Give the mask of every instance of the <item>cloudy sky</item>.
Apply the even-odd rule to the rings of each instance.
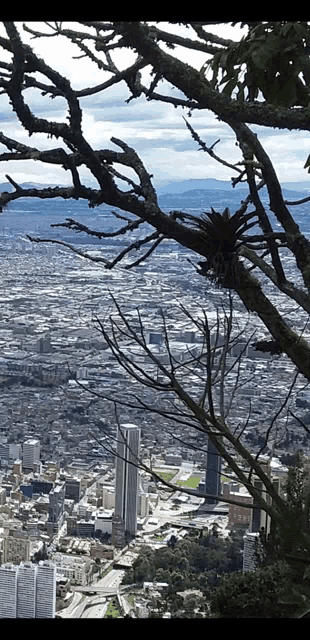
[[[198,150],[197,145],[191,137],[182,117],[187,117],[187,111],[167,104],[146,100],[142,97],[125,104],[130,92],[123,82],[100,94],[79,99],[83,110],[83,131],[86,138],[95,149],[107,148],[118,149],[109,141],[112,136],[122,139],[139,153],[149,172],[153,173],[155,185],[162,181],[195,178],[215,178],[229,181],[233,172],[212,160],[208,155]],[[24,39],[46,62],[68,78],[75,90],[101,83],[110,76],[86,58],[76,60],[71,58],[81,52],[64,38],[31,39],[30,35],[24,32],[21,23],[15,23]],[[306,132],[273,130],[263,127],[252,127],[260,136],[282,182],[309,181],[310,186],[310,175],[302,168],[310,151],[310,135]],[[233,133],[225,124],[218,121],[210,112],[193,112],[190,122],[206,144],[210,145],[220,138],[220,142],[216,147],[216,153],[231,163],[241,160]],[[18,183],[26,181],[59,184],[70,184],[70,175],[62,170],[35,162],[17,161],[0,164],[0,182],[5,182],[5,173],[10,174]],[[5,96],[0,95],[0,130],[6,135],[42,150],[55,147],[55,140],[48,140],[46,135],[36,134],[31,137],[22,129]],[[39,91],[28,89],[23,95],[36,116],[66,122],[66,102],[61,98],[42,97]],[[206,62],[207,56],[200,52],[192,52],[178,47],[178,56],[198,69]],[[240,28],[223,25],[209,28],[221,36],[237,40]],[[125,68],[135,57],[129,50],[114,55],[114,60],[119,68]],[[160,92],[182,97],[181,93],[161,82],[156,90]],[[180,35],[189,36],[190,30],[161,23],[160,28],[169,30],[176,29]],[[48,30],[44,24],[28,22],[35,30]],[[1,51],[0,60],[10,61],[10,55]],[[85,170],[82,176],[85,183],[92,184]],[[6,36],[5,30],[1,25],[0,34]],[[69,23],[70,29],[78,26],[74,23]],[[148,76],[146,71],[143,77],[144,83]],[[0,145],[0,153],[6,149]]]

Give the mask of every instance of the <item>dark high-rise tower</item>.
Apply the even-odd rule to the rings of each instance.
[[[206,465],[205,492],[211,494],[216,495],[220,495],[221,489],[221,457],[218,453],[217,450],[210,440],[208,438],[207,464]],[[211,504],[217,504],[218,500],[206,498],[204,503]]]
[[[138,463],[140,444],[140,437],[141,431],[136,425],[130,424],[123,424],[118,431],[117,436],[116,478],[115,495],[115,517],[123,519],[125,528],[131,535],[135,535],[137,530],[137,512],[138,490]]]

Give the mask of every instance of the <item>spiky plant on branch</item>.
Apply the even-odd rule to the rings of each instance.
[[[222,214],[215,211],[211,206],[211,212],[203,213],[196,221],[197,227],[202,231],[202,235],[207,245],[207,253],[208,257],[207,261],[198,263],[201,268],[201,274],[207,275],[219,285],[225,288],[235,289],[239,285],[239,280],[237,266],[237,259],[238,249],[247,242],[248,238],[244,236],[245,232],[257,224],[257,215],[256,212],[245,214],[241,211],[237,211],[232,217],[227,206]],[[252,223],[247,222],[254,217],[256,218]]]

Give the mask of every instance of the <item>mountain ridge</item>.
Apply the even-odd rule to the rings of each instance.
[[[231,182],[210,178],[204,179],[191,179],[179,181],[169,181],[166,185],[162,184],[156,188],[158,195],[165,195],[169,193],[181,193],[187,191],[196,189],[229,191],[234,192],[241,190],[247,189],[246,183],[238,183],[233,189]],[[281,185],[282,189],[286,189],[288,190],[302,193],[306,191],[310,193],[310,179],[309,181],[293,182],[283,182]]]
[[[177,181],[169,181],[165,184],[161,183],[161,185],[156,187],[156,180],[154,181],[157,194],[160,197],[178,196],[183,195],[189,197],[190,191],[195,198],[199,192],[206,192],[214,192],[214,196],[217,191],[220,196],[222,192],[230,192],[231,195],[240,197],[242,191],[248,192],[247,183],[239,183],[233,189],[231,182],[210,178],[206,179],[192,179]],[[310,181],[308,182],[285,182],[281,185],[284,196],[288,192],[287,196],[298,195],[305,197],[310,191]],[[20,183],[20,187],[25,189],[34,188],[46,188],[65,187],[71,185],[61,185],[46,183],[24,182],[26,183]],[[11,193],[14,189],[12,185],[9,183],[0,183],[0,193],[5,192]]]

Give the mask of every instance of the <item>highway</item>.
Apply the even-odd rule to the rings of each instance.
[[[62,618],[103,618],[106,612],[109,602],[109,598],[103,597],[116,594],[118,590],[125,571],[117,569],[112,569],[108,574],[92,585],[83,587],[78,586],[73,588],[75,592],[71,604],[65,609],[56,613]],[[93,593],[96,590],[96,595],[87,596],[87,592]]]
[[[97,597],[97,602],[96,604],[95,599],[92,603],[88,603],[92,605],[86,608],[88,609],[84,609],[82,614],[80,617],[84,619],[85,618],[96,618],[94,619],[102,618],[105,616],[108,606],[109,602],[104,598],[102,598],[99,602]]]

